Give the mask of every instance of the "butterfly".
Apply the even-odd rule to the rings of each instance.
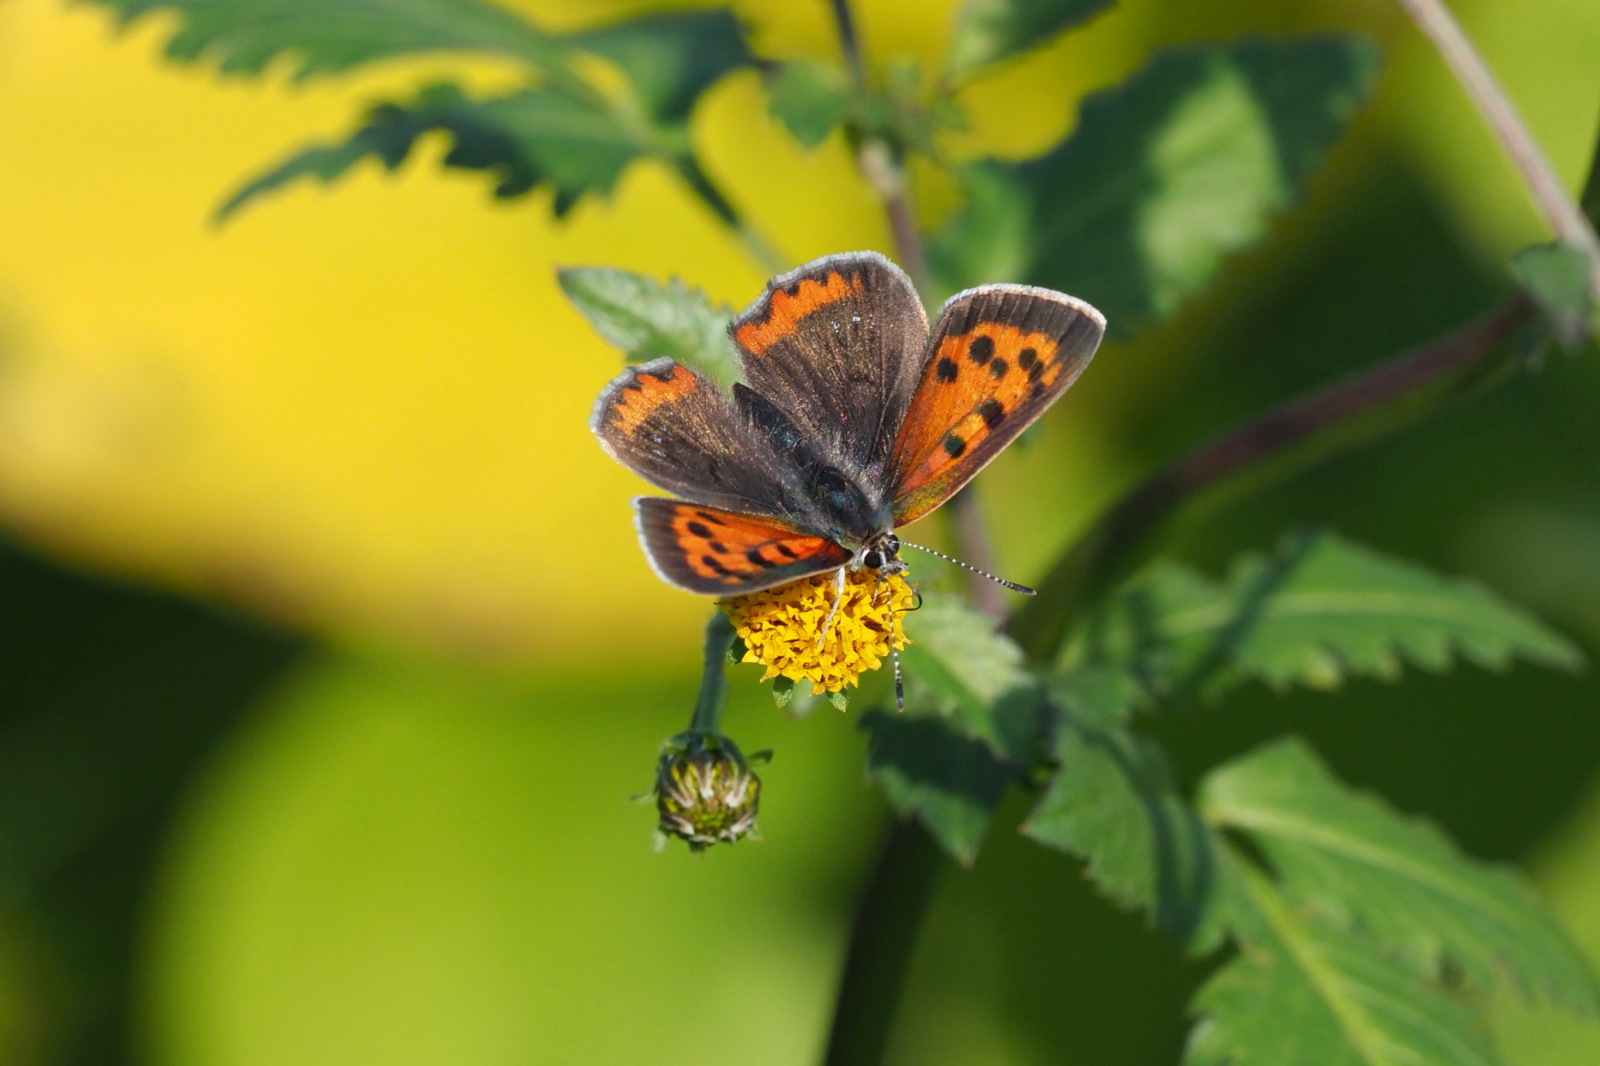
[[[666,357],[629,367],[602,389],[590,425],[606,451],[633,472],[679,498],[641,497],[634,501],[643,549],[662,579],[692,592],[726,597],[757,591],[829,571],[864,568],[884,576],[906,570],[894,530],[924,516],[949,499],[1064,393],[1087,366],[1104,334],[1105,318],[1086,302],[1045,288],[993,283],[961,292],[946,301],[933,328],[906,273],[878,253],[862,252],[822,257],[768,282],[765,293],[729,325],[744,377],[728,393],[709,378]]]

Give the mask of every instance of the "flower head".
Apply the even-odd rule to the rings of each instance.
[[[659,761],[655,791],[661,833],[685,839],[695,851],[719,842],[732,843],[754,832],[761,782],[733,741],[717,733],[692,731],[669,741]]]
[[[864,569],[846,570],[842,590],[835,570],[770,589],[734,597],[721,603],[745,646],[744,662],[760,662],[766,666],[763,682],[780,676],[794,681],[809,680],[816,691],[838,693],[858,683],[861,673],[879,668],[891,652],[906,646],[900,615],[914,607],[915,592],[900,573],[885,575]]]

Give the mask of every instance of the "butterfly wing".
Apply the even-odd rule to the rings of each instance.
[[[891,484],[892,506],[896,527],[929,513],[955,493],[1056,400],[1087,366],[1104,333],[1105,318],[1089,304],[1045,288],[998,284],[967,290],[946,302],[927,350],[926,362],[895,443]]]
[[[864,489],[886,496],[889,460],[895,435],[915,386],[928,336],[927,318],[913,285],[900,269],[877,253],[852,253],[823,257],[769,282],[765,294],[731,324],[731,333],[740,350],[745,384],[784,414],[805,445],[810,463],[838,468]]]
[[[728,596],[761,590],[842,566],[851,559],[853,553],[828,539],[767,518],[736,513],[679,500],[645,497],[636,500],[640,537],[657,573],[669,582],[696,593]]]
[[[767,514],[803,522],[810,509],[797,471],[776,456],[767,440],[754,431],[726,394],[708,379],[666,358],[628,367],[600,393],[590,424],[605,450],[625,466],[662,489],[721,508],[742,512]]]

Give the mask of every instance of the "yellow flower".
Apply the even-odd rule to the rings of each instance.
[[[907,645],[900,617],[914,607],[915,593],[900,573],[882,576],[865,568],[847,572],[841,592],[835,571],[819,574],[771,589],[739,596],[721,602],[746,650],[742,661],[765,664],[764,682],[781,676],[794,681],[809,680],[815,690],[837,693],[858,683],[861,673],[879,668],[892,652]]]

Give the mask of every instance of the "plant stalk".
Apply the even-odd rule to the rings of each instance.
[[[693,732],[713,732],[719,729],[725,702],[727,655],[736,635],[733,623],[722,610],[715,608],[705,627],[703,670],[701,683],[689,729]]]
[[[1547,220],[1559,241],[1582,249],[1591,261],[1591,279],[1596,295],[1600,299],[1600,236],[1567,191],[1515,107],[1443,0],[1399,0],[1400,4],[1433,43],[1519,173],[1534,204]]]
[[[875,869],[856,910],[824,1060],[825,1066],[879,1066],[883,1059],[920,929],[942,872],[951,864],[924,830],[915,822],[894,822],[880,853]]]

